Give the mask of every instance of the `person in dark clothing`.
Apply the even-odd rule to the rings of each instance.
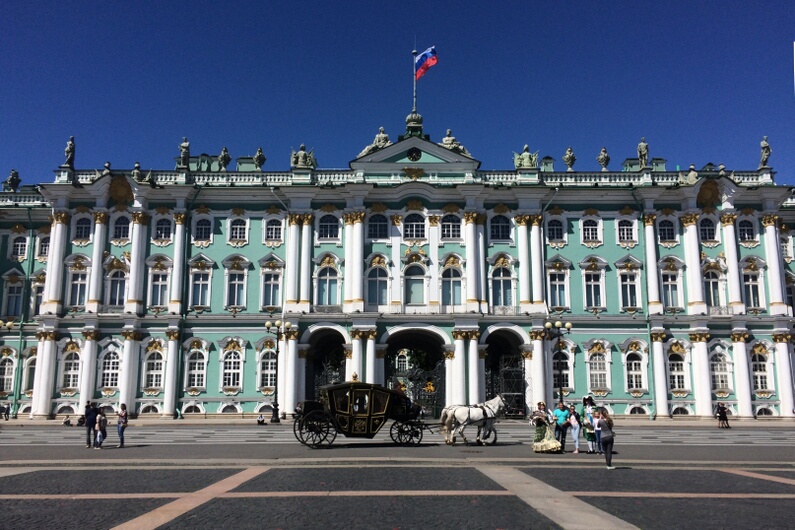
[[[97,410],[95,404],[88,402],[85,409],[85,416],[86,420],[85,424],[86,430],[86,448],[92,448],[96,435],[96,430]]]

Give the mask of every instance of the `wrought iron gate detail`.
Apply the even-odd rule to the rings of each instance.
[[[392,387],[399,381],[405,388],[405,393],[413,402],[422,406],[424,413],[427,417],[439,417],[445,405],[445,362],[442,358],[432,370],[424,370],[420,368],[412,368],[405,371],[398,371],[393,368],[387,370],[387,386]]]
[[[524,360],[522,356],[518,354],[500,355],[498,370],[486,368],[486,398],[490,399],[500,393],[506,402],[506,416],[514,418],[524,418],[526,409]]]

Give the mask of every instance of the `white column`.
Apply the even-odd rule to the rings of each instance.
[[[478,305],[478,287],[479,283],[478,272],[477,220],[478,214],[469,212],[464,214],[465,224],[466,269],[466,306],[467,310],[479,310]],[[464,401],[455,403],[462,405]]]
[[[123,354],[121,362],[119,378],[119,403],[125,403],[129,412],[135,413],[136,409],[136,403],[137,381],[139,358],[139,342],[142,337],[141,332],[130,330],[123,330],[120,335],[124,338],[123,350]]]
[[[777,391],[780,401],[780,412],[781,416],[790,418],[794,416],[795,401],[793,397],[793,384],[790,345],[791,335],[787,333],[773,334],[775,346],[777,381]]]
[[[691,355],[693,378],[693,387],[694,397],[696,402],[695,407],[696,415],[702,417],[713,417],[711,380],[707,344],[709,337],[709,333],[698,332],[690,333],[690,339],[693,344]]]
[[[551,406],[551,402],[548,402],[545,360],[546,354],[544,347],[545,330],[532,330],[530,334],[532,341],[532,357],[531,366],[533,397],[533,408],[535,408],[538,402],[547,402],[547,406]]]
[[[170,279],[170,294],[169,298],[168,311],[175,314],[181,314],[182,308],[183,286],[186,265],[186,224],[187,214],[184,212],[174,212],[174,218],[175,224],[173,265],[171,270]]]
[[[684,291],[688,293],[687,314],[695,315],[706,314],[707,310],[703,294],[703,278],[701,270],[701,260],[699,248],[699,240],[697,223],[698,219],[698,213],[684,214],[681,219],[685,228],[684,235],[684,249],[686,269],[687,284]]]
[[[455,402],[453,390],[454,378],[454,370],[455,350],[450,349],[447,345],[444,353],[445,363],[445,400],[444,407],[456,404],[461,404]]]
[[[375,346],[376,330],[370,330],[366,332],[366,348],[365,357],[366,373],[364,378],[364,382],[378,384],[383,384],[383,382],[378,380],[376,369],[376,361]]]
[[[359,381],[363,381],[364,374],[362,370],[362,340],[366,335],[366,331],[362,330],[351,330],[351,360],[352,370],[351,375],[355,372]]]
[[[467,354],[468,370],[468,405],[484,402],[480,395],[480,391],[481,381],[484,380],[484,376],[480,371],[478,344],[479,331],[467,331],[468,339],[468,350]]]
[[[537,404],[533,402],[534,396],[534,390],[532,374],[533,366],[532,360],[533,356],[532,345],[524,344],[520,346],[523,359],[523,365],[525,377],[525,395],[524,395],[526,406],[525,410],[523,411],[526,415],[531,410],[535,410]]]
[[[99,307],[101,303],[103,272],[104,272],[102,265],[106,241],[108,224],[108,213],[103,210],[94,212],[94,228],[92,254],[92,266],[89,278],[88,295],[88,299],[86,303],[86,311],[95,313],[99,312]]]
[[[768,306],[771,315],[787,315],[787,307],[783,298],[783,287],[782,260],[780,252],[780,245],[777,227],[778,219],[777,215],[769,214],[762,217],[762,223],[764,227],[765,252],[768,269],[767,280],[770,296],[770,300]]]
[[[652,358],[654,378],[654,406],[656,417],[659,418],[670,416],[668,393],[668,389],[667,364],[664,352],[663,342],[666,334],[664,331],[651,332],[652,344]]]
[[[49,255],[47,265],[44,299],[41,309],[41,314],[59,314],[62,306],[62,289],[64,269],[64,255],[68,234],[69,213],[65,211],[58,211],[53,214],[54,219],[52,229]]]
[[[657,265],[657,242],[654,227],[656,218],[656,214],[647,214],[643,216],[644,228],[645,254],[645,260],[648,303],[648,310],[649,314],[662,314],[664,309],[660,298],[659,279],[659,273]],[[667,416],[667,405],[665,412]],[[658,406],[658,415],[660,414]]]
[[[166,334],[168,341],[165,367],[164,396],[164,403],[163,416],[172,418],[175,417],[176,411],[177,396],[179,387],[178,382],[179,350],[179,330],[167,330]]]
[[[299,305],[301,311],[310,311],[312,288],[312,249],[313,235],[312,231],[313,225],[313,214],[303,214],[302,219],[301,242],[300,282],[300,296]]]
[[[37,364],[34,379],[34,391],[32,401],[32,410],[31,417],[47,417],[51,414],[54,379],[56,371],[56,342],[57,332],[53,331],[43,331],[36,334],[39,341],[37,352]]]
[[[301,216],[297,214],[290,214],[288,218],[289,225],[288,230],[285,263],[285,280],[284,307],[292,306],[298,302],[298,296],[299,274],[301,269],[298,265],[299,261],[299,256],[300,232],[299,225]]]
[[[352,229],[353,239],[345,242],[346,248],[351,245],[351,262],[346,264],[346,270],[352,271],[352,275],[348,278],[351,284],[351,308],[353,311],[358,310],[364,310],[363,288],[364,278],[363,266],[364,260],[363,252],[364,250],[364,219],[367,213],[363,211],[350,214],[353,224]],[[347,266],[352,267],[349,270]]]
[[[306,361],[307,349],[299,347],[298,354],[297,375],[298,373],[297,388],[297,402],[303,401],[307,399],[306,392]]]
[[[347,213],[343,215],[344,227],[344,237],[343,241],[344,249],[344,273],[343,284],[344,290],[343,307],[343,311],[348,312],[352,310],[350,305],[352,301],[352,287],[355,280],[353,277],[353,249],[356,243],[353,240],[353,222],[354,214]]]
[[[514,217],[518,227],[517,234],[517,238],[519,269],[519,306],[522,311],[529,311],[531,303],[530,274],[531,269],[529,245],[529,236],[527,226],[530,217],[526,215],[518,215]]]
[[[479,305],[476,310],[484,313],[489,311],[488,293],[487,286],[487,272],[484,259],[486,255],[485,244],[485,215],[480,215],[478,218],[477,228],[478,250],[477,268]]]
[[[401,312],[403,305],[402,280],[401,259],[400,248],[401,250],[401,230],[398,228],[402,221],[402,217],[397,214],[391,216],[390,236],[391,256],[392,265],[391,268],[391,299],[390,304],[393,309],[391,312],[396,313]]]
[[[353,377],[353,373],[356,372],[353,361],[352,356],[352,344],[344,344],[345,366],[345,381],[352,381]]]
[[[298,355],[297,340],[300,332],[297,329],[284,332],[286,352],[286,369],[284,402],[280,403],[281,407],[281,411],[290,417],[294,414],[297,402],[296,398],[298,383]]]
[[[145,212],[132,212],[132,243],[128,289],[127,298],[125,302],[125,312],[130,312],[138,314],[143,312],[144,303],[143,296],[146,244],[147,228],[149,217]],[[93,264],[94,267],[98,267],[102,264]],[[132,410],[128,403],[128,409]]]
[[[467,332],[463,331],[454,330],[453,333],[455,352],[452,364],[452,378],[447,382],[452,388],[452,404],[463,405],[467,403],[467,389],[465,380],[466,362],[466,346],[465,341],[467,337]]]
[[[99,338],[99,330],[86,330],[82,332],[85,339],[81,353],[80,384],[80,405],[84,406],[87,401],[93,400],[96,378],[97,368],[96,364],[97,360],[97,341]]]
[[[737,215],[733,213],[727,213],[721,216],[723,243],[723,247],[725,252],[727,269],[728,303],[733,314],[741,314],[745,313],[745,307],[742,298],[742,290],[735,227],[735,223]]]
[[[542,215],[530,215],[531,226],[530,237],[530,246],[532,270],[532,296],[534,312],[539,313],[546,313],[546,308],[544,282],[544,272],[545,274],[543,259],[544,254],[542,233],[541,232]]]
[[[749,365],[749,356],[747,350],[746,344],[749,334],[744,331],[731,333],[731,338],[733,342],[732,353],[735,381],[735,396],[737,401],[738,417],[753,418],[752,394],[751,377]]]

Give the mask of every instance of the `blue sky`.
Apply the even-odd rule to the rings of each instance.
[[[595,155],[606,145],[616,171],[626,157],[634,157],[639,137],[646,136],[652,157],[667,158],[669,169],[724,163],[729,169],[757,169],[761,137],[768,134],[777,182],[795,185],[795,88],[793,80],[793,41],[795,37],[795,4],[792,0],[696,2],[689,1],[645,2],[637,1],[599,2],[382,2],[8,2],[0,26],[0,179],[16,167],[25,184],[51,182],[69,135],[77,137],[77,168],[101,168],[106,160],[119,170],[139,161],[144,169],[173,169],[182,136],[189,137],[193,153],[218,154],[225,145],[233,158],[252,155],[260,145],[268,158],[264,170],[287,170],[290,151],[303,143],[313,149],[322,168],[346,168],[382,125],[394,142],[403,132],[412,101],[412,49],[436,45],[440,63],[418,82],[418,109],[432,140],[440,141],[448,128],[487,169],[512,169],[512,153],[525,145],[557,160],[555,167],[563,171],[562,155],[570,144],[578,158],[574,170],[599,170]]]

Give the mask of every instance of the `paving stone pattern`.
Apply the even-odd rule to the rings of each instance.
[[[102,500],[73,500],[51,499],[46,501],[14,500],[0,500],[0,528],[33,530],[38,529],[78,530],[107,529],[123,523],[168,503],[169,499]]]

